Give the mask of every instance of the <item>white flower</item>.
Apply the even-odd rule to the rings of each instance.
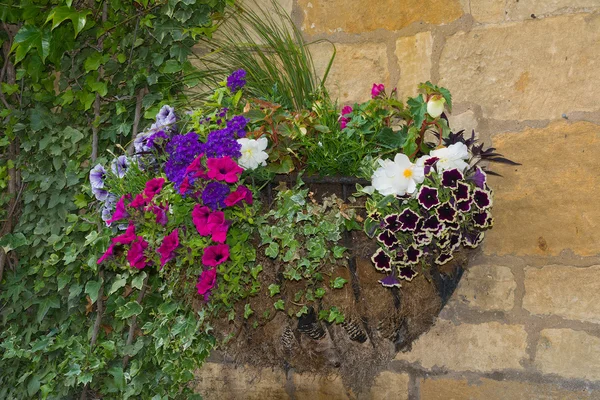
[[[468,163],[464,161],[469,158],[468,148],[464,143],[459,142],[449,146],[431,151],[429,156],[423,156],[426,158],[436,157],[439,159],[436,164],[439,172],[450,169],[456,168],[463,172],[468,167]]]
[[[445,99],[441,96],[439,95],[435,95],[431,97],[431,98],[427,103],[427,112],[433,119],[437,118],[441,115],[444,110]]]
[[[385,196],[390,195],[398,195],[411,194],[415,192],[418,183],[424,182],[424,168],[420,166],[411,163],[409,158],[404,154],[400,153],[395,156],[394,161],[390,160],[378,160],[380,167],[374,173],[372,177],[372,186],[380,193]]]
[[[268,158],[268,154],[264,150],[267,148],[268,142],[267,138],[262,137],[257,140],[253,139],[241,138],[236,140],[241,144],[241,156],[238,160],[238,164],[245,169],[256,169],[259,165],[266,166],[266,161]]]

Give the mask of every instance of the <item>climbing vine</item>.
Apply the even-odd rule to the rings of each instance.
[[[133,275],[96,265],[96,257],[107,244],[100,233],[102,227],[90,213],[96,206],[86,179],[92,162],[105,162],[106,149],[129,148],[133,137],[147,126],[164,103],[179,104],[186,102],[182,93],[200,82],[188,57],[200,37],[210,36],[216,28],[215,23],[232,0],[8,0],[0,4],[0,43],[2,47],[0,84],[0,304],[0,398],[88,398],[193,398],[185,384],[193,378],[191,371],[207,356],[213,342],[199,316],[170,297],[168,287],[158,291],[159,283],[144,275]]]

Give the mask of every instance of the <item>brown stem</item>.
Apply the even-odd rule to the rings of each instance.
[[[132,343],[134,338],[135,330],[137,326],[136,321],[136,317],[134,314],[130,321],[130,326],[126,343],[126,346],[130,346]],[[144,280],[142,288],[136,300],[138,304],[141,304],[146,292],[148,279],[149,279],[149,275],[147,275]],[[130,358],[129,355],[125,355],[123,362],[123,371],[127,366]]]
[[[103,297],[104,287],[104,271],[100,268],[99,275],[101,281],[101,285],[98,293],[98,297],[96,303],[96,318],[94,324],[91,338],[90,343],[90,353],[95,346],[99,332],[103,315],[104,309]],[[88,384],[86,383],[81,393],[80,400],[87,400],[87,394]]]
[[[132,128],[132,139],[128,147],[128,153],[133,155],[134,147],[133,143],[138,132],[138,128],[141,118],[142,106],[143,98],[147,92],[147,87],[142,87],[144,88],[139,89],[138,93],[136,97],[136,104],[134,116],[134,120]]]

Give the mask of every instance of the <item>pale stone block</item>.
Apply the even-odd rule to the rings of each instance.
[[[511,1],[507,2],[507,20],[522,20],[531,19],[533,14],[537,18],[555,14],[566,14],[584,11],[591,11],[600,8],[600,2],[597,0],[521,0],[517,1]]]
[[[410,378],[407,374],[389,371],[382,371],[376,378],[371,388],[369,400],[408,400],[408,387]]]
[[[400,70],[400,79],[397,84],[399,98],[403,100],[416,95],[418,91],[417,87],[419,83],[425,82],[431,79],[431,60],[433,41],[432,33],[427,31],[419,33],[414,36],[399,38],[396,42],[396,48],[395,52]]]
[[[477,265],[469,268],[461,280],[454,297],[458,301],[480,310],[489,311],[508,311],[512,309],[514,305],[514,296],[517,285],[512,272],[509,267],[497,266]]]
[[[295,389],[294,395],[296,400],[348,400],[349,397],[340,377],[338,376],[324,376],[311,374],[305,373],[307,374],[293,374],[293,381]]]
[[[504,21],[505,13],[505,0],[471,0],[470,7],[471,14],[476,22],[483,23],[498,23]]]

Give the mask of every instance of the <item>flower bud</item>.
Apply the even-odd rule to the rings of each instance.
[[[427,103],[427,112],[433,119],[437,118],[441,115],[444,110],[445,99],[440,95],[433,95]]]

